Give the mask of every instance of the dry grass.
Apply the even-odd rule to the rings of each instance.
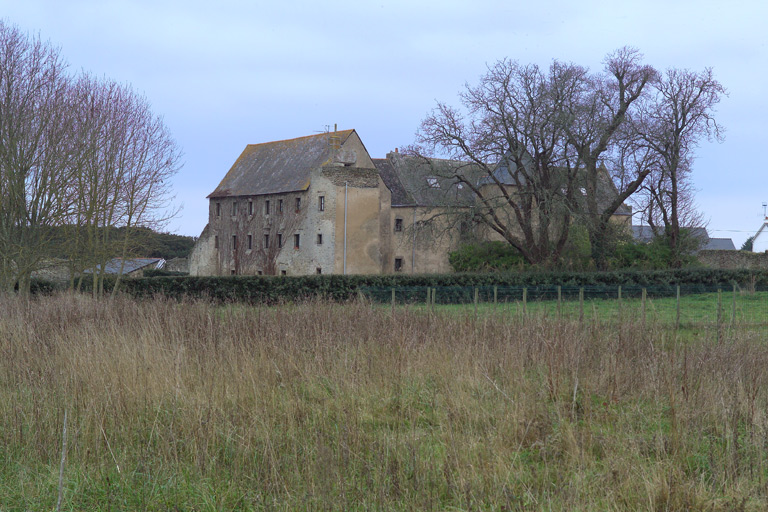
[[[530,318],[525,324],[501,313],[482,316],[398,309],[393,313],[361,303],[343,305],[316,303],[269,308],[217,307],[205,303],[139,302],[123,299],[100,303],[81,297],[62,296],[26,302],[0,297],[0,510],[51,510],[56,503],[63,414],[68,411],[68,450],[64,478],[64,510],[390,509],[460,510],[763,510],[768,504],[768,386],[768,348],[760,335],[742,331],[721,342],[676,343],[667,332],[629,322],[616,326]]]

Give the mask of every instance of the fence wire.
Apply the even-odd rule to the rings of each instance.
[[[671,324],[676,326],[709,325],[768,325],[768,286],[744,287],[725,285],[700,285],[606,286],[602,285],[574,286],[541,285],[537,286],[465,286],[363,287],[360,292],[374,302],[396,305],[474,305],[484,310],[490,307],[505,308],[512,314],[537,314],[573,319],[617,320],[624,317],[651,322]]]

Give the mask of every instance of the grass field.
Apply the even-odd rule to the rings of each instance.
[[[479,302],[477,309],[480,314],[499,312],[519,318],[525,313],[533,316],[577,320],[607,322],[620,322],[626,319],[642,320],[644,316],[647,322],[665,326],[688,328],[717,326],[719,317],[721,326],[728,328],[749,328],[768,326],[768,291],[751,293],[726,291],[720,294],[714,293],[685,294],[680,297],[678,318],[678,303],[676,297],[647,297],[644,309],[641,297],[617,299],[591,298],[587,295],[582,302],[573,298],[562,300],[559,305],[556,299],[527,301],[525,305],[520,300],[508,302]],[[474,311],[474,304],[438,304],[434,306],[439,310],[459,312]],[[425,309],[422,304],[417,303],[410,306],[419,309]]]
[[[432,314],[414,306],[390,309],[360,302],[343,305],[318,302],[269,308],[213,306],[205,303],[137,302],[122,298],[101,304],[82,297],[58,296],[28,302],[0,297],[0,510],[54,510],[62,466],[62,510],[764,510],[768,505],[768,345],[760,330],[734,329],[696,344],[677,342],[675,331],[628,314],[619,322],[581,322],[531,309],[524,322],[515,314],[474,314],[473,308],[438,307]],[[67,411],[66,460],[61,466],[64,415]]]

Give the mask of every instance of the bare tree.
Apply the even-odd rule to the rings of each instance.
[[[566,127],[569,106],[574,103],[587,80],[586,70],[578,66],[555,62],[545,71],[534,65],[522,66],[513,61],[503,60],[491,67],[476,87],[467,86],[461,97],[465,112],[442,103],[423,121],[417,136],[417,153],[426,157],[444,156],[467,164],[448,167],[450,173],[443,176],[472,191],[476,200],[470,209],[462,209],[463,214],[471,210],[474,220],[498,235],[518,250],[528,262],[549,264],[557,261],[566,245],[577,188],[577,173],[580,166],[579,155],[569,150]]]
[[[580,215],[588,229],[593,259],[600,269],[607,265],[607,257],[611,249],[612,232],[611,218],[628,198],[637,191],[651,171],[648,158],[634,151],[631,137],[626,136],[628,123],[646,95],[648,87],[657,77],[657,73],[652,67],[642,64],[642,56],[636,49],[624,47],[608,55],[605,60],[604,73],[590,77],[589,83],[580,92],[577,101],[568,105],[570,117],[565,124],[569,143],[574,149],[583,167],[585,197],[584,208],[580,211]],[[624,158],[629,156],[632,164],[615,166],[610,178],[617,187],[617,194],[608,201],[601,201],[600,186],[601,174],[612,173],[603,165],[607,161],[629,163]]]
[[[54,233],[66,228],[73,236],[67,243],[66,253],[70,254],[72,275],[87,268],[100,269],[93,274],[95,292],[103,286],[104,265],[110,258],[130,251],[130,240],[124,237],[117,246],[115,236],[118,227],[155,226],[164,217],[170,196],[168,179],[178,170],[180,154],[161,119],[153,116],[146,101],[126,86],[84,75],[74,79],[67,75],[57,49],[35,37],[28,37],[16,28],[0,22],[0,290],[11,291],[17,284],[22,292],[28,291],[31,274],[53,253]],[[135,230],[124,229],[125,237],[130,237]]]
[[[17,283],[22,294],[29,290],[30,276],[47,254],[51,227],[61,222],[66,203],[62,195],[68,181],[67,168],[71,142],[69,116],[68,78],[65,74],[65,65],[59,56],[58,50],[36,37],[28,37],[17,28],[0,22],[0,289],[7,292],[13,290]]]
[[[677,267],[682,264],[684,253],[692,247],[685,239],[684,228],[701,225],[702,217],[695,206],[691,176],[695,150],[703,138],[719,141],[723,140],[723,129],[714,118],[715,107],[726,92],[722,85],[714,79],[711,68],[698,73],[687,70],[670,69],[654,85],[654,99],[641,111],[635,126],[639,136],[649,151],[655,155],[655,165],[650,178],[643,188],[644,217],[657,235],[663,235],[667,241],[671,255],[670,265]]]

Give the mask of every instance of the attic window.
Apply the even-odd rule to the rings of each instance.
[[[248,202],[248,215],[253,215],[253,202],[254,201],[250,200]]]
[[[429,187],[434,188],[439,188],[438,178],[433,177],[426,178]]]
[[[269,215],[270,213],[270,201],[268,200],[266,200],[264,204],[264,211],[265,215]]]
[[[231,214],[232,216],[236,216],[237,214],[237,202],[235,201],[233,201],[231,210]]]
[[[219,217],[221,216],[221,203],[217,201],[215,206],[216,208],[216,216]]]
[[[395,219],[394,230],[396,232],[402,232],[403,230],[403,219],[401,218],[397,218]]]
[[[301,208],[301,198],[299,197],[298,196],[295,200],[295,209],[297,213]]]
[[[279,199],[278,202],[278,213],[283,213],[283,199]]]
[[[318,199],[318,207],[319,211],[324,211],[325,209],[325,197],[323,196],[319,196]]]

